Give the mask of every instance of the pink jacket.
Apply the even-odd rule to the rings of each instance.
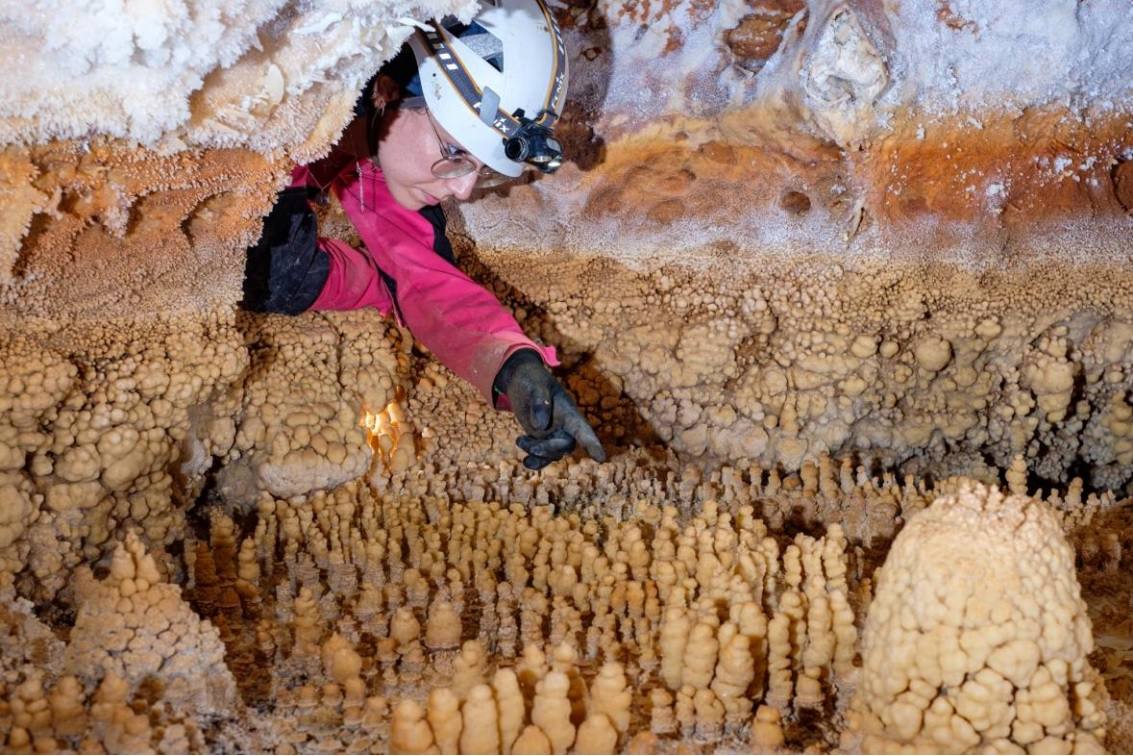
[[[379,274],[379,269],[396,282],[397,308],[411,332],[445,365],[474,386],[492,404],[492,384],[503,362],[520,348],[534,348],[549,366],[559,365],[554,348],[539,345],[526,336],[510,312],[490,293],[433,250],[434,226],[419,213],[400,207],[391,195],[380,170],[368,159],[354,161],[337,151],[316,164],[294,168],[292,186],[312,186],[332,189],[366,247],[360,251],[337,239],[319,238],[319,246],[331,257],[328,279],[311,310],[348,310],[373,306],[387,316],[395,310],[393,297]],[[506,397],[501,397],[500,407],[506,409]]]

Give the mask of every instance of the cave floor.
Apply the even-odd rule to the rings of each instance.
[[[319,661],[265,653],[265,628],[274,624],[273,616],[288,617],[275,600],[282,584],[295,577],[296,565],[286,563],[281,549],[275,552],[275,563],[250,599],[245,590],[236,602],[237,551],[230,545],[217,547],[214,537],[210,553],[219,580],[211,585],[191,587],[185,594],[197,611],[217,624],[228,651],[226,661],[236,680],[247,715],[236,721],[217,721],[204,735],[210,751],[258,750],[299,753],[390,751],[388,716],[370,725],[344,717],[341,707],[316,704],[311,694],[304,703],[303,688],[325,681]],[[1098,514],[1088,525],[1068,534],[1078,553],[1079,580],[1093,626],[1096,646],[1090,660],[1104,677],[1110,698],[1106,748],[1115,753],[1133,750],[1133,547],[1133,500],[1125,500]],[[622,745],[627,752],[642,748],[661,753],[751,753],[747,726],[705,731],[695,725],[651,735],[649,690],[663,686],[656,669],[642,669],[629,649],[622,655],[634,693],[630,732],[641,736]],[[396,669],[396,659],[375,635],[360,628],[357,618],[338,617],[338,628],[354,628],[369,691],[388,701],[409,698],[424,702],[432,688],[451,684],[456,650],[426,652],[422,670],[407,677]],[[786,752],[828,752],[838,749],[845,710],[854,691],[852,680],[830,695],[822,706],[786,714],[783,723]],[[889,540],[875,540],[866,548],[853,549],[849,560],[854,607],[860,634],[870,576],[888,552]],[[480,625],[485,613],[470,582],[464,607],[462,640],[485,637]],[[509,648],[506,659],[491,639],[487,648],[490,664],[512,665],[519,661],[518,649]],[[595,658],[579,658],[576,668],[589,686],[599,670]],[[789,521],[771,534],[785,545],[803,528]],[[253,515],[240,524],[245,536],[255,532],[256,519]],[[541,633],[555,641],[552,628],[546,622]],[[390,497],[371,486],[372,497]],[[1108,542],[1108,551],[1098,549],[1098,542]],[[424,607],[416,610],[424,627]],[[583,614],[583,628],[593,618]],[[581,508],[592,511],[600,501]],[[200,554],[210,551],[199,541]],[[586,641],[575,638],[580,649]],[[227,595],[228,602],[214,598]]]

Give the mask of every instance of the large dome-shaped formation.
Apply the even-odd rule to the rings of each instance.
[[[910,520],[896,539],[877,577],[877,586],[862,640],[863,668],[849,732],[861,735],[861,748],[870,753],[887,753],[907,748],[953,752],[1013,751],[1093,753],[1099,751],[1106,727],[1099,676],[1087,658],[1094,650],[1089,618],[1074,572],[1074,556],[1055,511],[1041,501],[1024,496],[1010,496],[976,485],[940,499]]]

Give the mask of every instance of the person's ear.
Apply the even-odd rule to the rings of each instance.
[[[400,87],[393,78],[385,74],[381,74],[375,79],[371,94],[372,102],[378,113],[383,113],[386,107],[400,99]]]

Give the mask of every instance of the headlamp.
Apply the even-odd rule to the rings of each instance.
[[[510,161],[528,163],[545,173],[552,173],[560,167],[563,161],[562,145],[554,138],[552,129],[539,121],[545,114],[555,115],[552,111],[545,110],[540,112],[535,119],[526,118],[521,108],[514,115],[521,125],[513,135],[504,139],[505,154]]]

